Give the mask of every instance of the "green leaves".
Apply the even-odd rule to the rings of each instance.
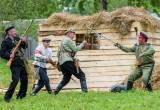
[[[129,6],[140,7],[142,6],[147,10],[151,12],[156,12],[154,13],[160,14],[159,12],[160,10],[159,5],[160,7],[160,1],[158,0],[128,0],[128,2],[127,2]]]
[[[59,3],[58,5],[59,1],[57,0],[53,0],[55,1],[49,0],[19,0],[21,1],[17,0],[3,0],[2,2],[1,0],[0,6],[1,6],[0,8],[2,11],[0,14],[3,18],[3,20],[8,20],[10,21],[11,20],[24,19],[39,18],[37,19],[42,18],[46,18],[54,12],[57,12],[61,11],[63,7],[59,9]]]

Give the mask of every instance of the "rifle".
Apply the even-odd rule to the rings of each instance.
[[[86,24],[86,27],[91,31],[89,32],[94,32],[98,37],[103,38],[106,40],[110,41],[113,45],[114,44],[116,43],[114,42],[110,39],[104,36],[99,34],[88,26]],[[137,39],[138,37],[138,28],[136,27],[134,27],[136,33],[136,37],[132,38],[124,38],[127,39]],[[122,37],[122,39],[123,39],[123,38]]]
[[[54,67],[57,68],[57,63],[52,61],[53,60],[49,59],[49,63]]]
[[[34,81],[32,85],[32,92],[34,89],[36,84],[35,83],[35,78]]]
[[[33,22],[33,20],[32,20],[27,28],[21,38],[16,46],[13,51],[12,54],[15,54],[21,43],[23,38],[24,38],[29,29]],[[9,68],[13,60],[13,58],[10,58],[8,62],[7,61],[7,65]]]
[[[95,33],[100,39],[103,38],[106,40],[110,41],[113,45],[114,44],[116,43],[114,42],[110,39],[105,36],[104,36],[100,34],[99,34],[91,28],[90,27],[86,25],[86,26],[90,31]]]
[[[74,65],[76,66],[76,70],[79,75],[79,62],[78,64],[79,59],[74,58]]]

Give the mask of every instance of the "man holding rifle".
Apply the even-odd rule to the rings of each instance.
[[[74,60],[75,53],[79,51],[83,47],[86,42],[85,40],[78,46],[77,47],[73,41],[73,38],[76,36],[74,31],[70,29],[65,32],[66,38],[63,39],[59,48],[57,54],[58,59],[62,73],[64,73],[63,79],[62,80],[55,90],[54,93],[55,95],[58,94],[61,89],[70,81],[72,74],[79,79],[80,79],[81,87],[83,92],[87,92],[88,91],[87,88],[85,75],[84,73],[78,65],[75,65]]]
[[[4,59],[9,60],[11,58],[13,59],[12,64],[11,62],[10,68],[12,75],[12,82],[11,82],[9,87],[5,94],[4,99],[4,101],[9,102],[10,102],[10,98],[11,99],[17,85],[20,79],[20,89],[17,95],[17,99],[21,99],[25,97],[26,95],[28,85],[28,81],[27,74],[24,67],[23,60],[23,56],[22,47],[24,50],[27,46],[27,42],[26,44],[24,37],[20,39],[16,34],[16,28],[15,30],[14,26],[10,26],[12,27],[9,27],[5,30],[6,34],[4,39],[1,45],[1,57]],[[12,54],[12,52],[20,40],[22,40],[21,44],[20,45],[15,54]]]
[[[40,91],[40,89],[44,87],[45,86],[47,91],[48,91],[49,94],[53,93],[52,92],[49,82],[49,79],[47,75],[46,67],[47,63],[50,63],[50,61],[52,58],[52,51],[49,47],[49,46],[51,39],[47,38],[43,38],[42,41],[43,45],[42,46],[38,46],[35,51],[35,61],[33,62],[34,68],[37,68],[38,69],[37,73],[38,72],[37,74],[39,74],[40,78],[38,81],[38,84],[37,85],[32,92],[31,95],[34,96]]]
[[[141,77],[142,77],[142,80],[145,85],[146,89],[151,92],[153,91],[151,86],[150,82],[149,82],[152,75],[153,67],[154,69],[154,64],[155,62],[153,58],[155,57],[153,56],[155,52],[155,51],[151,45],[152,44],[147,43],[147,41],[149,38],[147,35],[142,32],[140,32],[138,40],[138,44],[136,44],[132,47],[129,48],[129,47],[122,46],[121,44],[117,43],[114,44],[114,46],[116,46],[120,49],[125,52],[134,52],[136,57],[137,61],[135,65],[136,65],[136,67],[131,73],[128,78],[127,89],[127,90],[131,90],[133,85],[134,81]]]

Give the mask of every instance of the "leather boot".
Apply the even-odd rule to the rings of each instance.
[[[38,93],[40,91],[41,87],[37,85],[34,89],[30,95],[35,96],[37,92]]]
[[[86,86],[86,81],[82,81],[80,82],[81,84],[81,88],[83,92],[88,92],[87,85]]]
[[[10,102],[10,98],[6,96],[4,96],[4,101],[8,103]]]
[[[54,91],[54,95],[57,95],[59,92],[63,87],[64,86],[60,83],[56,88]]]
[[[146,85],[146,89],[150,92],[153,92],[153,90],[150,83]]]
[[[50,85],[51,84],[46,84],[45,86],[47,91],[48,91],[49,94],[53,93],[52,92]]]
[[[133,84],[133,82],[129,81],[127,83],[127,90],[132,90]]]

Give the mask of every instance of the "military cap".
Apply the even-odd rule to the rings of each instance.
[[[11,27],[7,27],[5,30],[6,33],[10,30],[14,28],[14,26],[9,26]]]
[[[145,34],[142,32],[140,32],[140,36],[146,39],[146,40],[150,38]]]
[[[44,38],[43,37],[42,42],[51,41],[51,39],[49,38]]]
[[[65,35],[69,33],[74,33],[76,32],[71,29],[70,29],[68,30],[64,33]]]

